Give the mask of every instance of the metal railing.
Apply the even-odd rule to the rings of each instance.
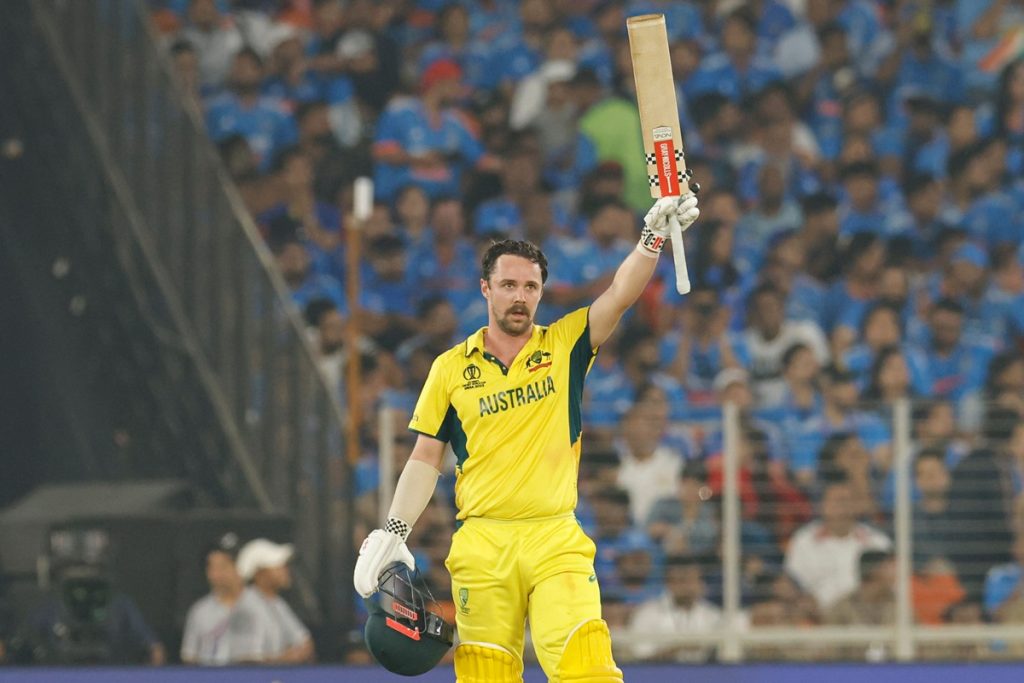
[[[184,347],[223,431],[238,501],[254,503],[262,510],[287,512],[294,517],[301,562],[313,578],[315,590],[307,590],[328,625],[345,626],[351,614],[348,592],[335,589],[351,558],[349,475],[341,434],[344,424],[341,397],[327,387],[317,368],[301,322],[271,256],[206,135],[198,105],[184,94],[149,22],[146,3],[135,0],[39,0],[31,3],[33,15],[83,120],[112,197],[113,231],[119,247],[118,260],[128,273],[142,272],[159,293],[140,306],[162,306],[161,317],[174,321],[168,342]]]
[[[878,417],[892,437],[881,445],[893,450],[885,479],[888,489],[875,517],[876,527],[891,537],[891,553],[895,563],[891,617],[886,623],[833,625],[825,618],[814,624],[760,625],[751,621],[752,586],[744,581],[744,561],[757,553],[743,534],[747,504],[743,499],[743,431],[749,423],[746,416],[732,403],[724,406],[719,417],[703,422],[704,434],[721,433],[721,485],[717,495],[720,525],[717,553],[703,568],[718,574],[722,580],[715,601],[720,607],[719,626],[682,631],[661,628],[645,630],[633,624],[612,629],[618,657],[625,662],[635,660],[632,648],[637,642],[669,649],[683,646],[696,656],[691,661],[703,661],[710,657],[726,662],[777,660],[820,661],[851,658],[904,661],[935,659],[1010,659],[1024,651],[1024,623],[961,623],[955,620],[940,624],[922,623],[915,613],[928,598],[915,595],[915,578],[920,578],[921,566],[915,563],[914,516],[919,495],[915,481],[915,462],[926,444],[921,440],[910,401],[905,399],[887,406],[871,405],[864,412]],[[401,421],[403,411],[385,406],[380,409],[379,485],[374,494],[381,509],[387,509],[401,465],[402,450],[396,448],[397,435],[391,425]],[[409,540],[414,552],[432,552],[414,535]],[[977,531],[967,522],[958,531],[967,540]],[[972,472],[962,473],[950,464],[951,476],[964,477]],[[588,457],[585,425],[582,468]],[[426,545],[445,541],[432,532]],[[820,517],[814,492],[807,495],[815,503],[814,520]],[[979,434],[973,434],[974,446],[984,447]],[[789,538],[777,536],[776,542],[784,547]],[[988,564],[977,558],[982,576]],[[615,619],[606,603],[606,619]],[[828,609],[821,606],[819,614],[824,617]],[[440,490],[435,498],[446,498]]]

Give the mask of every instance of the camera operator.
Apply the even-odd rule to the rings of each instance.
[[[53,591],[27,618],[18,637],[30,651],[29,657],[32,662],[43,664],[140,664],[163,665],[166,660],[165,649],[143,618],[134,601],[127,595],[116,590],[102,565],[74,562],[59,566],[54,573]]]

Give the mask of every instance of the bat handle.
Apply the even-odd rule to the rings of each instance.
[[[670,237],[672,244],[672,251],[675,268],[676,278],[676,287],[679,294],[688,294],[691,288],[685,257],[682,230],[677,218],[674,214],[669,219]]]

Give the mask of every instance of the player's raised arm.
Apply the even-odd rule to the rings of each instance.
[[[693,193],[680,196],[670,196],[659,199],[645,216],[641,237],[636,247],[618,268],[611,284],[592,304],[589,313],[590,341],[595,348],[607,340],[623,314],[640,296],[653,274],[657,260],[669,236],[669,219],[674,212],[682,230],[686,230],[698,217],[697,198]]]
[[[354,586],[360,595],[367,597],[378,589],[378,578],[383,570],[393,562],[402,561],[412,570],[415,564],[412,555],[405,542],[411,530],[433,495],[446,442],[420,434],[399,479],[384,528],[375,530],[365,539],[361,547],[354,572]]]

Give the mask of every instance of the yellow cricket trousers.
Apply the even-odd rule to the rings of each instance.
[[[525,621],[529,618],[532,639],[540,664],[549,677],[555,675],[566,639],[581,622],[601,618],[600,593],[593,566],[596,547],[579,526],[573,514],[530,520],[497,520],[471,517],[455,532],[446,565],[452,578],[452,592],[460,641],[493,643],[505,648],[519,658],[523,656]]]

